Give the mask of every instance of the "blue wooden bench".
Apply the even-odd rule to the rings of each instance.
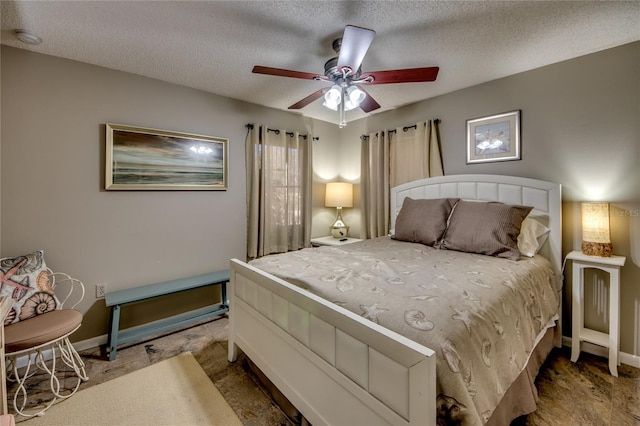
[[[108,336],[109,361],[115,360],[117,352],[118,345],[181,326],[186,325],[205,319],[221,315],[228,312],[228,305],[226,284],[230,279],[229,269],[201,275],[152,284],[124,290],[109,292],[105,295],[106,306],[111,308],[110,317],[110,324]],[[221,303],[145,324],[119,331],[120,312],[123,305],[140,302],[157,297],[202,287],[211,285],[221,285]]]

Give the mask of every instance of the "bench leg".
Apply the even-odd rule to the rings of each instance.
[[[110,361],[116,360],[118,341],[119,324],[120,312],[120,305],[115,305],[111,307],[110,320],[110,326],[108,338],[109,360]]]
[[[227,282],[223,282],[221,285],[221,304],[228,308],[229,307],[229,303],[227,297]]]

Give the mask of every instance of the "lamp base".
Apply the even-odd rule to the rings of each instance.
[[[581,246],[582,252],[586,255],[592,256],[607,257],[611,257],[612,253],[612,243],[598,243],[583,241]]]
[[[338,222],[338,221],[332,225],[330,229],[330,234],[335,238],[339,238],[339,239],[348,237],[348,226],[347,226],[342,222]]]
[[[341,209],[339,206],[337,209],[337,215],[336,220],[330,228],[330,235],[336,238],[342,239],[348,237],[348,232],[349,228],[343,221],[341,215]]]

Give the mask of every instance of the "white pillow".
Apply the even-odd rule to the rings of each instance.
[[[548,237],[550,229],[537,220],[528,216],[522,221],[521,230],[517,240],[520,253],[524,256],[529,257],[533,257],[540,249]]]

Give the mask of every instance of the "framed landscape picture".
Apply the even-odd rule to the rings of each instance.
[[[521,160],[520,123],[520,110],[510,112],[479,118],[467,120],[466,125],[466,139],[467,164],[502,161]]]
[[[223,138],[113,124],[106,124],[105,190],[227,190],[228,139]]]

